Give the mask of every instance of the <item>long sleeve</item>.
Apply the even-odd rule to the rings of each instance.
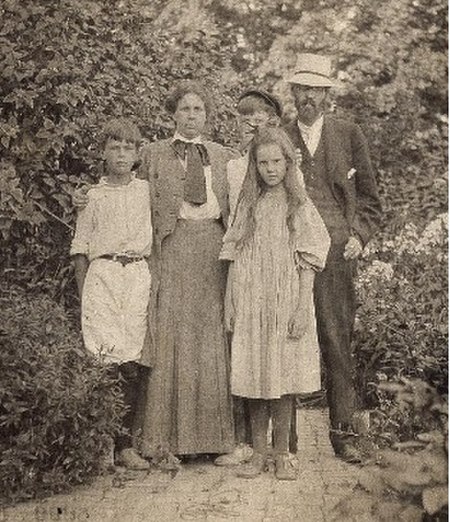
[[[225,326],[228,331],[232,331],[235,318],[235,307],[233,295],[234,289],[234,263],[231,263],[228,272],[226,289],[224,305],[224,318]]]
[[[355,173],[356,205],[355,214],[352,225],[352,232],[362,241],[363,245],[367,244],[373,234],[378,228],[380,223],[382,210],[377,188],[373,169],[369,154],[367,142],[360,128],[356,125],[352,134],[352,148],[353,160],[356,171]]]
[[[152,213],[152,204],[150,190],[151,190],[150,185],[151,184],[147,184],[148,193],[149,209],[149,226],[148,235],[149,247],[149,251],[153,250],[152,249],[154,238],[153,228]]]
[[[227,163],[226,172],[227,170],[227,183],[230,212],[228,227],[230,226],[234,218],[239,197],[247,170],[248,164],[248,154],[237,158],[234,158]]]

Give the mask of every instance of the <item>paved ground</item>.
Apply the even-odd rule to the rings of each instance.
[[[344,463],[334,457],[328,439],[327,413],[320,410],[300,410],[298,414],[300,475],[296,482],[281,482],[276,480],[272,470],[253,480],[237,479],[233,470],[215,467],[209,462],[195,462],[185,465],[175,476],[157,471],[116,474],[100,478],[93,486],[78,488],[69,495],[58,495],[40,502],[27,503],[0,512],[0,522],[68,521],[111,522],[168,521],[187,520],[220,521],[232,519],[245,522],[299,521],[304,522],[330,522],[333,518],[332,509],[342,498],[350,492],[356,481],[357,468]]]

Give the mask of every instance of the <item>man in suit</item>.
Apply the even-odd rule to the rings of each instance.
[[[304,176],[307,191],[318,210],[331,236],[331,247],[324,271],[316,275],[314,293],[319,341],[327,376],[327,394],[331,422],[330,439],[336,455],[349,462],[359,461],[358,453],[352,442],[352,420],[356,407],[351,344],[356,307],[354,285],[356,262],[366,244],[379,225],[381,210],[375,179],[366,141],[359,127],[353,123],[324,113],[330,88],[334,85],[331,75],[331,60],[325,56],[303,53],[299,58],[294,73],[289,79],[297,113],[297,119],[287,124],[285,128],[298,151],[299,163]]]

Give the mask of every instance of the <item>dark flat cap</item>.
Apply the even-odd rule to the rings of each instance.
[[[248,89],[242,93],[239,97],[238,102],[244,98],[248,96],[256,96],[261,98],[275,109],[277,116],[281,118],[283,113],[283,110],[281,102],[276,96],[262,89]]]

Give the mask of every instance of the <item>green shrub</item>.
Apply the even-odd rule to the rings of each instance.
[[[105,368],[84,351],[79,334],[73,332],[62,308],[46,296],[31,297],[18,290],[2,288],[0,292],[0,408],[0,477],[2,501],[14,501],[63,490],[74,484],[84,482],[96,474],[109,442],[119,428],[124,408],[117,382],[109,377]]]
[[[163,103],[174,83],[181,78],[193,78],[205,81],[220,113],[211,123],[211,135],[230,139],[232,106],[226,74],[228,57],[231,53],[216,35],[196,32],[188,38],[175,27],[171,31],[157,27],[156,20],[163,7],[144,0],[112,0],[103,3],[96,0],[37,0],[24,4],[13,0],[4,0],[0,6],[0,16],[2,20],[0,67],[0,190],[0,264],[16,270],[9,275],[18,283],[33,289],[37,283],[60,302],[68,298],[67,285],[73,279],[68,260],[68,252],[75,215],[71,200],[72,191],[83,183],[95,181],[101,171],[101,155],[97,139],[99,130],[110,117],[124,116],[133,118],[149,141],[168,136],[174,124]],[[70,285],[71,295],[76,285]]]
[[[395,520],[407,522],[443,522],[448,520],[448,399],[422,381],[404,379],[399,382],[390,382],[379,386],[381,404],[374,414],[370,435],[373,440],[382,446],[388,441],[391,446],[377,452],[372,462],[362,468],[357,485],[352,492],[339,503],[335,509],[335,521],[368,519],[369,514],[375,521],[388,522]]]
[[[369,515],[378,521],[404,520],[410,522],[447,520],[448,398],[448,303],[447,299],[448,277],[448,237],[447,214],[440,214],[423,228],[408,222],[398,230],[393,226],[368,247],[361,262],[357,285],[359,301],[354,339],[357,361],[357,375],[365,406],[372,408],[369,432],[359,440],[361,448],[369,454],[368,465],[364,466],[356,489],[337,506],[335,520],[358,520]]]
[[[366,405],[373,406],[378,404],[376,384],[405,377],[422,379],[443,394],[447,391],[448,304],[447,299],[448,275],[448,263],[447,214],[442,214],[433,220],[422,230],[411,224],[406,225],[390,239],[386,236],[372,243],[365,253],[361,264],[357,285],[359,300],[355,330],[355,346],[358,364],[357,374]]]

